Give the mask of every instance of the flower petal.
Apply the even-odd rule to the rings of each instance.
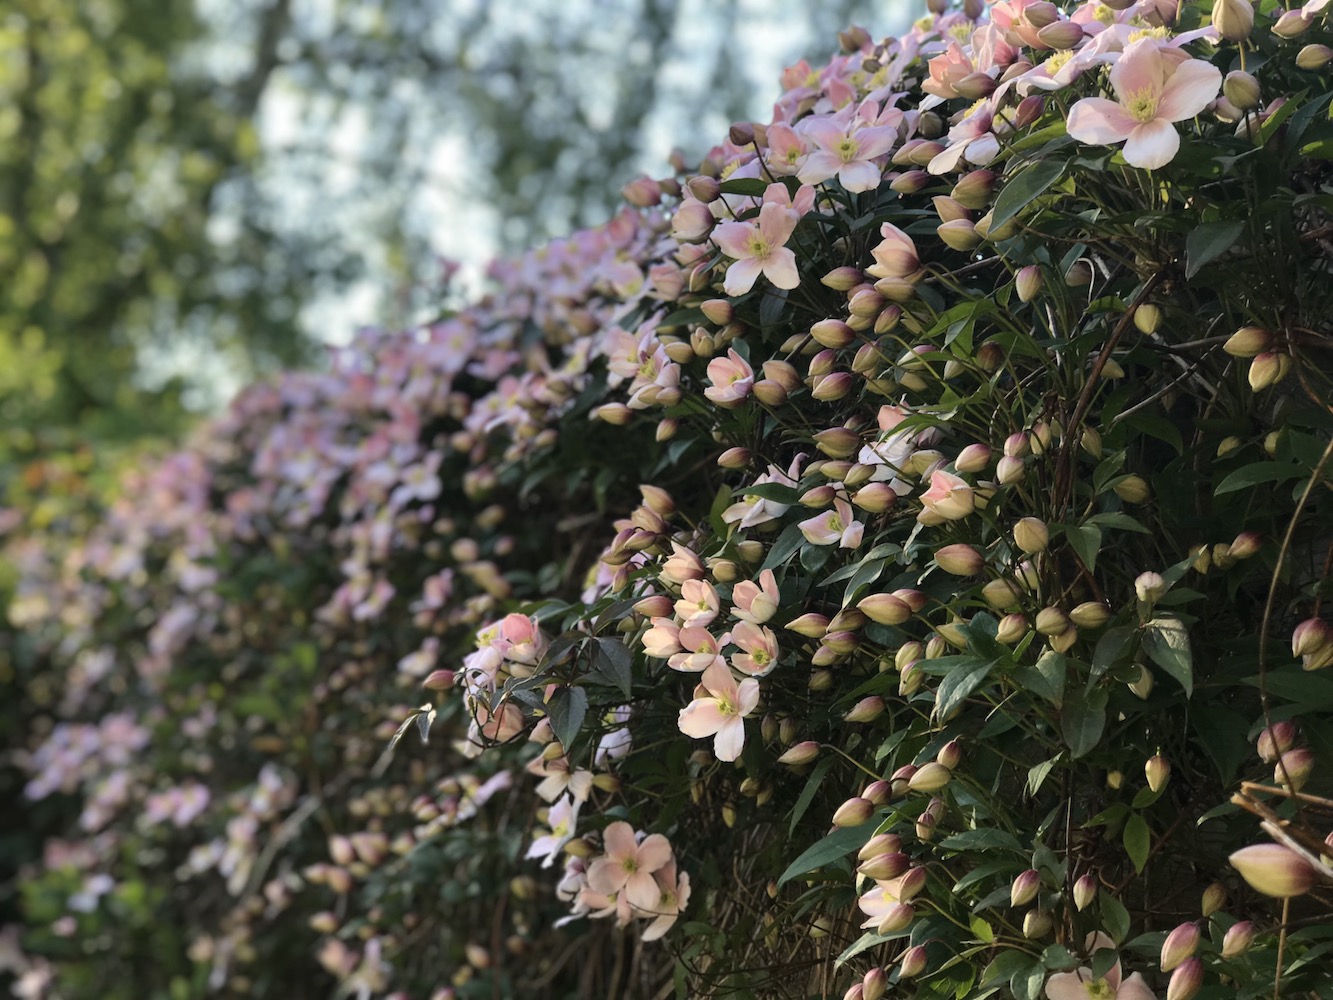
[[[608,858],[615,859],[625,859],[634,857],[638,848],[633,829],[627,822],[618,821],[609,825],[603,832],[603,840],[605,852]]]
[[[714,754],[721,761],[734,761],[739,757],[743,747],[744,737],[744,722],[739,716],[731,716],[717,731],[714,743]]]
[[[762,264],[762,272],[776,288],[791,289],[798,287],[800,283],[800,279],[795,256],[792,250],[786,247],[782,247],[771,253],[767,260]]]
[[[1154,38],[1144,38],[1126,47],[1110,71],[1110,82],[1117,97],[1123,101],[1132,95],[1159,97],[1165,84],[1166,70],[1158,43]]]
[[[720,224],[713,230],[712,237],[715,244],[729,257],[740,259],[750,256],[749,245],[754,229],[751,223],[733,221]]]
[[[1105,145],[1125,141],[1139,123],[1127,113],[1120,104],[1103,98],[1086,98],[1079,101],[1071,108],[1067,124],[1067,134],[1081,142],[1097,145]]]
[[[1130,135],[1124,147],[1123,154],[1126,162],[1133,166],[1148,169],[1160,168],[1170,162],[1178,150],[1181,141],[1173,123],[1165,119],[1157,119],[1137,127]]]
[[[882,169],[877,165],[867,160],[861,159],[843,165],[838,172],[838,178],[844,188],[850,192],[861,192],[871,190],[878,186],[882,177]]]
[[[679,713],[678,727],[683,734],[696,738],[704,738],[716,734],[726,722],[728,717],[722,714],[718,701],[714,698],[695,699]]]
[[[1222,74],[1215,66],[1203,60],[1193,59],[1181,64],[1165,85],[1157,110],[1158,117],[1173,122],[1189,119],[1198,114],[1216,98],[1222,82]]]
[[[651,834],[638,846],[637,863],[639,872],[653,873],[664,867],[673,858],[672,849],[667,839],[662,834]]]
[[[738,260],[730,265],[726,273],[724,284],[724,291],[731,296],[738,296],[749,291],[762,271],[763,265],[759,259],[752,257]]]

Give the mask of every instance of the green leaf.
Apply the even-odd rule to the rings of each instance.
[[[1061,717],[1062,734],[1071,752],[1071,757],[1077,759],[1092,750],[1100,741],[1105,725],[1108,694],[1098,687],[1086,692],[1081,685],[1076,685],[1066,696]]]
[[[1193,682],[1192,671],[1192,659],[1188,631],[1179,619],[1172,617],[1160,617],[1152,620],[1146,625],[1143,637],[1143,649],[1155,663],[1181,684],[1188,696],[1192,695]]]
[[[948,850],[971,850],[980,851],[1005,850],[1016,852],[1021,852],[1020,844],[1014,836],[1006,831],[992,828],[982,828],[954,834],[939,841],[938,847]]]
[[[969,921],[969,926],[978,940],[985,944],[991,944],[994,940],[994,931],[990,924],[984,919],[978,915],[973,915]]]
[[[1251,486],[1281,482],[1305,477],[1309,471],[1300,466],[1285,462],[1260,462],[1247,465],[1235,470],[1229,474],[1219,483],[1214,492],[1215,496],[1238,491]]]
[[[1068,161],[1056,158],[1043,158],[1033,161],[1032,165],[1022,170],[1005,183],[995,203],[991,225],[991,229],[998,229],[1013,218],[1053,185],[1063,177]]]
[[[788,290],[774,287],[768,287],[763,290],[759,313],[759,321],[761,328],[768,328],[779,324],[783,319],[788,299]]]
[[[1099,908],[1103,926],[1118,945],[1127,938],[1130,927],[1130,917],[1126,907],[1104,890],[1099,893]]]
[[[1110,629],[1099,639],[1093,653],[1090,679],[1093,683],[1109,670],[1131,659],[1137,646],[1138,634],[1136,630],[1127,626],[1118,626]]]
[[[775,569],[785,566],[790,559],[805,542],[804,536],[798,525],[794,523],[787,526],[774,543],[760,569]]]
[[[861,562],[852,576],[844,593],[843,606],[847,607],[860,598],[862,589],[873,583],[878,579],[887,563],[887,559],[875,559],[871,558]]]
[[[806,850],[790,864],[778,880],[779,887],[794,878],[816,870],[861,848],[870,838],[876,827],[875,823],[870,822],[854,827],[839,828]]]
[[[1098,527],[1091,525],[1067,526],[1066,531],[1066,536],[1072,548],[1090,572],[1095,571],[1096,558],[1102,542],[1102,533]]]
[[[632,656],[625,644],[616,638],[606,637],[599,637],[596,664],[597,673],[609,683],[615,685],[627,700],[632,695]]]
[[[945,675],[937,687],[935,709],[936,716],[941,722],[948,721],[962,705],[965,700],[983,683],[996,664],[992,661],[986,661],[969,657],[967,666],[954,669]]]
[[[1186,279],[1193,278],[1204,265],[1215,259],[1231,247],[1243,232],[1244,221],[1217,221],[1202,223],[1189,234],[1186,240]]]
[[[758,178],[738,178],[724,181],[720,184],[720,193],[725,194],[756,197],[762,197],[767,189],[769,182]]]
[[[1048,649],[1034,666],[1024,666],[1013,672],[1012,679],[1026,690],[1044,699],[1058,709],[1063,704],[1067,667],[1067,658],[1062,654]]]
[[[1225,705],[1209,705],[1208,711],[1190,713],[1190,721],[1196,737],[1213,762],[1223,783],[1230,784],[1244,762],[1248,759],[1251,749],[1245,736],[1249,726],[1249,719]]]
[[[568,752],[581,728],[587,712],[588,704],[587,692],[581,687],[567,687],[558,692],[547,707],[553,733]]]
[[[991,983],[1008,980],[1021,971],[1028,969],[1031,959],[1024,953],[1017,950],[1003,950],[985,967],[979,984],[983,987]]]
[[[1086,523],[1104,527],[1150,534],[1151,530],[1131,516],[1118,512],[1108,512],[1091,516]]]
[[[1062,755],[1062,754],[1035,765],[1029,769],[1027,783],[1027,794],[1034,797],[1049,774]]]
[[[1125,825],[1123,833],[1123,843],[1127,853],[1133,863],[1137,873],[1141,873],[1148,857],[1151,845],[1151,834],[1147,824],[1142,815],[1136,812],[1131,815]]]
[[[757,497],[789,505],[796,503],[801,494],[798,489],[781,483],[765,483],[746,487],[738,491],[738,495],[744,498]]]
[[[839,955],[835,962],[835,966],[840,966],[857,955],[877,945],[908,936],[912,932],[910,927],[888,934],[879,934],[873,931],[869,931],[865,933]]]
[[[820,760],[809,776],[804,787],[793,808],[789,825],[789,834],[794,832],[797,824],[808,808],[822,781],[837,758],[830,756]]]

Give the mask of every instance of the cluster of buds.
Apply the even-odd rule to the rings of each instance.
[[[1251,360],[1248,378],[1252,390],[1257,392],[1276,384],[1286,378],[1292,367],[1291,355],[1277,348],[1276,340],[1272,332],[1256,326],[1247,326],[1239,329],[1223,344],[1223,350],[1234,357]]]
[[[1296,746],[1297,729],[1290,721],[1282,721],[1265,728],[1260,734],[1257,741],[1257,749],[1262,761],[1274,765],[1273,779],[1275,783],[1288,787],[1294,792],[1299,792],[1312,772],[1315,761],[1314,754],[1309,748]]]
[[[1303,668],[1308,671],[1320,669],[1333,664],[1333,631],[1322,618],[1310,618],[1300,623],[1292,633],[1292,651],[1294,656],[1301,658]]]

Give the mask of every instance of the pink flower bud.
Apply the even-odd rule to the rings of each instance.
[[[1273,343],[1273,335],[1265,329],[1253,326],[1247,326],[1239,329],[1223,344],[1223,350],[1234,357],[1247,358],[1252,358],[1270,350]]]
[[[929,842],[933,839],[938,820],[936,816],[929,812],[924,812],[917,817],[914,826],[914,831],[918,839],[923,842]]]
[[[874,805],[869,801],[858,796],[846,800],[835,812],[832,818],[833,825],[840,827],[850,827],[862,825],[869,820],[874,813]]]
[[[1291,367],[1291,357],[1284,353],[1268,351],[1258,355],[1252,360],[1248,374],[1248,380],[1252,391],[1259,392],[1280,382],[1289,374]]]
[[[919,192],[933,180],[931,176],[926,170],[914,169],[899,174],[891,183],[890,188],[894,191],[901,194],[914,194]]]
[[[938,566],[947,573],[958,576],[973,576],[980,572],[985,565],[984,556],[974,547],[965,543],[956,543],[942,547],[935,552],[935,560]]]
[[[996,469],[996,481],[1001,485],[1011,485],[1021,481],[1025,474],[1025,468],[1022,459],[1006,455],[997,462]]]
[[[952,771],[961,762],[962,748],[957,739],[951,740],[942,747],[937,754],[936,761]]]
[[[1315,43],[1306,45],[1298,52],[1295,61],[1298,68],[1309,71],[1320,71],[1333,60],[1333,50],[1327,45]]]
[[[898,885],[898,896],[900,901],[905,902],[909,901],[921,892],[926,883],[926,871],[924,867],[916,867],[908,870],[902,877]]]
[[[1189,958],[1176,968],[1169,982],[1167,992],[1167,1000],[1191,1000],[1198,992],[1202,986],[1204,970],[1201,960],[1197,958]]]
[[[864,977],[861,984],[863,988],[863,1000],[879,1000],[885,994],[887,987],[887,978],[884,968],[876,967],[868,971]]]
[[[1027,265],[1019,270],[1015,279],[1015,287],[1020,301],[1026,303],[1032,301],[1040,292],[1043,285],[1043,275],[1039,265]]]
[[[850,345],[856,338],[855,332],[846,323],[836,319],[827,319],[815,323],[810,330],[811,337],[824,348],[838,349]]]
[[[880,624],[893,625],[901,624],[909,620],[912,614],[912,609],[908,604],[892,594],[871,594],[858,602],[856,607],[873,621]]]
[[[1313,17],[1300,9],[1293,9],[1285,12],[1277,19],[1272,28],[1273,33],[1280,37],[1289,39],[1297,37],[1309,30],[1313,23]]]
[[[820,745],[814,741],[803,741],[792,746],[778,758],[778,762],[790,766],[796,766],[808,763],[818,757],[820,750]]]
[[[855,386],[855,377],[849,372],[834,372],[819,379],[812,388],[811,395],[815,400],[822,402],[829,402],[838,400],[847,396]]]
[[[822,453],[832,458],[847,458],[854,454],[861,445],[861,439],[859,435],[845,427],[837,427],[823,430],[813,435],[813,439],[818,450]]]
[[[453,686],[455,679],[455,671],[447,669],[439,669],[429,673],[423,681],[422,686],[430,690],[448,690]]]
[[[857,702],[843,717],[844,721],[855,723],[862,723],[872,721],[882,714],[885,708],[884,699],[879,696],[869,696]]]
[[[1293,748],[1281,754],[1274,768],[1274,781],[1290,787],[1292,791],[1299,792],[1309,778],[1315,763],[1315,757],[1312,751],[1307,748]]]
[[[905,795],[908,790],[910,780],[918,770],[915,765],[908,764],[897,769],[891,776],[890,780],[893,787],[893,792],[895,796]]]
[[[860,509],[873,513],[881,513],[890,509],[897,502],[897,494],[888,484],[881,482],[872,482],[858,490],[851,498],[852,504]]]
[[[1213,26],[1224,39],[1235,42],[1247,39],[1253,27],[1255,13],[1252,0],[1216,0],[1213,6],[1211,16]]]
[[[1293,656],[1300,657],[1321,653],[1333,641],[1333,631],[1321,618],[1312,618],[1299,623],[1293,632],[1291,641]]]
[[[1050,914],[1041,910],[1032,910],[1024,915],[1023,933],[1026,938],[1034,940],[1044,937],[1050,933],[1053,927],[1053,921]]]
[[[1203,917],[1207,918],[1217,911],[1226,903],[1226,889],[1221,883],[1212,882],[1204,891],[1201,898],[1201,912]]]
[[[1134,585],[1137,599],[1145,603],[1153,603],[1166,593],[1168,587],[1163,577],[1158,573],[1150,571],[1140,574],[1135,580]]]
[[[1163,944],[1160,959],[1160,967],[1163,972],[1171,972],[1196,953],[1200,938],[1200,928],[1195,922],[1187,922],[1179,925],[1168,935]]]
[[[1096,898],[1098,887],[1096,878],[1090,873],[1084,873],[1073,885],[1073,897],[1077,910],[1082,911]]]
[[[864,1000],[864,988],[862,983],[858,982],[849,987],[843,996],[843,1000]]]
[[[904,929],[909,926],[915,915],[914,907],[908,902],[900,901],[889,906],[876,929],[878,934],[892,934]]]
[[[1034,627],[1039,634],[1050,636],[1060,635],[1069,627],[1070,623],[1068,616],[1061,609],[1053,607],[1047,607],[1038,612]]]
[[[997,641],[1006,645],[1016,642],[1026,635],[1028,630],[1028,622],[1025,616],[1021,614],[1015,613],[1007,615],[1000,620],[996,637]]]
[[[895,834],[884,833],[873,836],[860,850],[857,856],[859,861],[865,861],[884,853],[897,853],[901,848],[901,838]]]
[[[1260,732],[1257,743],[1257,750],[1262,760],[1266,763],[1275,763],[1282,753],[1292,748],[1295,742],[1297,731],[1293,723],[1286,721],[1280,721]]]
[[[940,790],[948,784],[952,776],[950,769],[937,761],[932,761],[921,766],[909,780],[908,785],[911,790],[929,794]]]
[[[328,838],[329,855],[337,865],[348,865],[356,858],[351,841],[347,837],[340,835],[335,835]]]
[[[1025,906],[1035,898],[1040,888],[1041,882],[1040,873],[1033,868],[1020,873],[1011,884],[1010,900],[1013,907]]]
[[[881,779],[870,783],[862,790],[861,797],[865,798],[877,806],[885,804],[891,799],[893,791],[891,782]]]
[[[861,874],[878,881],[888,881],[897,878],[905,873],[910,866],[910,858],[904,853],[884,853],[869,859],[861,864],[857,870]]]
[[[1308,861],[1287,847],[1274,843],[1262,843],[1243,848],[1231,854],[1229,860],[1250,886],[1261,893],[1278,898],[1287,898],[1306,894],[1312,887],[1316,873]]]
[[[1258,106],[1260,101],[1260,86],[1258,81],[1253,75],[1243,71],[1233,71],[1228,73],[1224,79],[1222,89],[1227,100],[1238,109],[1242,111],[1252,109]]]
[[[1246,952],[1250,947],[1255,937],[1255,925],[1249,921],[1239,921],[1226,931],[1221,948],[1221,958],[1230,960]]]
[[[1155,793],[1161,790],[1166,784],[1170,777],[1171,765],[1161,754],[1156,754],[1145,763],[1145,774],[1150,790]]]
[[[827,616],[812,612],[801,616],[785,625],[786,629],[809,638],[822,638],[828,631],[829,620]]]

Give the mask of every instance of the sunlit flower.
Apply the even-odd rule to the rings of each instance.
[[[618,821],[608,825],[603,834],[605,856],[592,862],[587,873],[588,886],[594,891],[609,896],[622,893],[631,905],[641,910],[649,910],[658,903],[661,893],[653,874],[672,860],[672,854],[669,842],[660,834],[650,834],[639,843],[632,828],[627,822]]]
[[[1223,78],[1220,70],[1203,60],[1189,59],[1182,62],[1165,57],[1156,39],[1143,38],[1127,46],[1111,70],[1109,79],[1118,99],[1086,98],[1076,103],[1069,113],[1067,133],[1081,142],[1100,145],[1124,142],[1123,156],[1130,165],[1147,169],[1156,169],[1172,161],[1179,147],[1179,136],[1173,123],[1195,117],[1217,96]]]
[[[680,711],[678,722],[680,730],[687,735],[697,738],[714,737],[714,753],[720,761],[733,761],[739,757],[744,741],[744,718],[751,714],[757,706],[759,697],[759,682],[753,678],[747,678],[738,684],[723,660],[717,660],[704,671],[701,685],[691,703]]]
[[[749,291],[762,273],[774,286],[784,289],[796,288],[800,283],[795,254],[785,245],[791,236],[799,217],[792,211],[770,201],[761,207],[757,221],[732,221],[719,224],[713,232],[712,237],[717,246],[734,261],[727,269],[723,288],[729,296],[737,296]]]

